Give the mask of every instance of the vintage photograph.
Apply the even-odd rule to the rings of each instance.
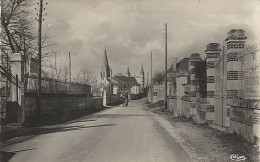
[[[260,162],[260,15],[260,0],[0,0],[1,17],[0,46],[0,162],[200,162]]]

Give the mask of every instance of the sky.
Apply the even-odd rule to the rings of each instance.
[[[71,52],[72,64],[72,73],[76,73],[82,67],[86,67],[98,77],[102,66],[105,46],[106,46],[110,66],[113,70],[113,74],[120,73],[126,74],[127,65],[129,66],[131,75],[138,75],[143,64],[145,73],[150,72],[150,54],[153,50],[153,72],[164,71],[164,58],[165,54],[164,39],[164,24],[167,23],[168,27],[168,65],[175,63],[176,57],[180,60],[185,57],[189,57],[193,53],[200,53],[204,58],[206,45],[214,42],[222,44],[224,39],[227,37],[227,32],[232,29],[244,29],[248,38],[247,44],[259,42],[260,30],[260,24],[258,19],[260,18],[260,0],[52,0],[45,6],[47,14],[43,23],[43,31],[48,31],[49,41],[54,42],[54,44],[50,50],[57,52],[57,59],[60,64],[68,64],[68,53]]]

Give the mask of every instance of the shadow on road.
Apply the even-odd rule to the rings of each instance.
[[[149,115],[135,114],[101,114],[97,115],[90,116],[92,117],[90,118],[116,118],[131,117],[140,117],[151,116],[155,116],[153,115]]]
[[[10,152],[0,151],[0,161],[3,162],[8,162],[16,153],[21,152],[33,150],[38,149],[36,148],[31,148],[29,149],[18,150],[16,151]]]
[[[94,128],[111,126],[115,126],[117,124],[105,124],[103,125],[97,125],[87,126],[83,125],[75,126],[61,126],[53,128],[39,127],[34,127],[18,131],[10,131],[3,135],[3,138],[5,141],[9,139],[12,139],[11,141],[3,142],[2,145],[3,146],[13,145],[14,144],[28,140],[37,136],[38,135],[55,133],[71,131],[81,130],[89,128]],[[16,137],[17,138],[13,139],[12,138]],[[19,138],[20,137],[22,138]]]

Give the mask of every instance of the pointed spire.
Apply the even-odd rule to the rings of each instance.
[[[103,66],[105,67],[109,67],[107,54],[106,49],[106,45],[105,48],[103,61]]]
[[[140,73],[140,75],[143,75],[144,73],[143,65],[142,65]]]
[[[128,65],[126,74],[129,78],[130,76],[130,72],[129,67]]]

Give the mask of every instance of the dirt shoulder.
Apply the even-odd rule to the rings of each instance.
[[[227,161],[235,161],[229,157],[233,154],[246,157],[246,160],[242,160],[245,161],[252,162],[259,161],[259,155],[258,146],[253,144],[249,143],[240,137],[235,134],[231,134],[214,129],[207,125],[196,124],[193,120],[178,117],[174,117],[171,113],[163,108],[156,108],[156,106],[151,106],[149,109],[153,112],[161,116],[170,122],[173,127],[174,127],[174,131],[176,135],[182,138],[182,144],[186,147],[193,158],[193,161],[205,162],[212,161],[220,161],[218,162]]]

